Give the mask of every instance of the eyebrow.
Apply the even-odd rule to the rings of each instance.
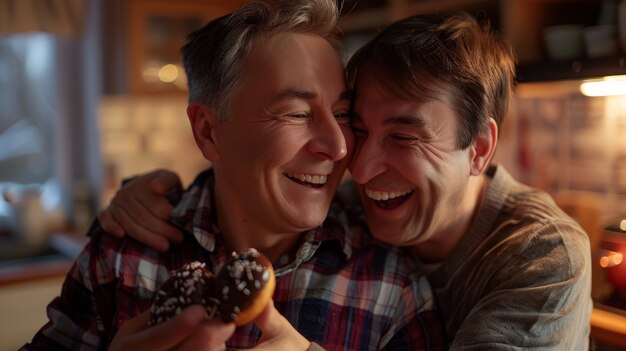
[[[400,115],[401,116],[396,116],[389,118],[384,121],[384,125],[397,125],[404,126],[415,127],[423,129],[430,129],[425,119],[420,116],[416,116]]]
[[[286,89],[276,94],[271,98],[271,102],[275,102],[283,100],[294,99],[299,99],[310,100],[316,98],[317,94],[307,91],[300,91],[293,89]]]
[[[271,97],[271,103],[283,100],[295,99],[312,100],[318,96],[316,93],[308,91],[301,91],[294,89],[286,89]],[[340,100],[352,101],[353,93],[347,90],[341,93],[339,97],[339,101]]]
[[[410,127],[427,132],[427,133],[431,132],[431,128],[424,118],[420,116],[404,115],[399,115],[401,116],[396,116],[385,119],[382,125],[391,126],[403,126]],[[362,118],[354,112],[351,118],[351,124],[357,123],[364,124]]]

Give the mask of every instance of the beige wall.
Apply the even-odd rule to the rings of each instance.
[[[16,350],[25,343],[30,341],[34,335],[47,321],[46,310],[47,304],[56,296],[60,293],[63,277],[50,279],[40,280],[31,282],[8,285],[0,287],[0,330],[0,351]]]
[[[187,101],[184,95],[172,95],[141,97],[111,96],[103,98],[100,106],[99,121],[103,167],[105,174],[105,188],[103,192],[103,204],[108,204],[115,191],[120,186],[122,179],[158,168],[168,168],[176,171],[181,177],[184,184],[188,185],[199,171],[208,167],[209,163],[202,155],[196,146],[186,114]]]

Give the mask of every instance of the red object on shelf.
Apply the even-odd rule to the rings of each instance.
[[[601,266],[605,266],[606,277],[609,282],[620,295],[626,296],[626,261],[624,256],[626,256],[626,232],[621,232],[605,231],[600,245],[602,249],[613,253],[603,257],[607,258],[604,265],[601,261]]]

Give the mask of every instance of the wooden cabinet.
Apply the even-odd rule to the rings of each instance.
[[[346,0],[343,7],[340,25],[345,35],[348,46],[353,45],[352,38],[357,38],[357,45],[393,21],[415,14],[428,14],[460,10],[467,11],[482,21],[486,20],[494,28],[506,36],[516,50],[519,62],[520,81],[527,81],[571,79],[612,74],[626,74],[624,62],[625,53],[621,52],[613,57],[594,59],[582,58],[576,61],[556,62],[548,60],[544,46],[543,32],[546,27],[564,24],[578,24],[586,27],[596,25],[602,16],[612,16],[617,21],[617,13],[603,13],[604,5],[615,0],[368,0]]]
[[[232,11],[242,4],[245,0],[183,0],[179,1],[163,0],[130,0],[125,2],[127,18],[128,66],[128,84],[129,92],[133,95],[186,92],[186,80],[181,61],[180,49],[184,44],[188,34],[204,25],[208,21],[219,17]]]

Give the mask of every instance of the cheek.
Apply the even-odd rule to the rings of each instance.
[[[277,128],[268,127],[260,129],[252,129],[236,138],[230,146],[236,150],[246,162],[253,164],[275,165],[290,159],[303,147],[305,138],[296,130],[284,128]]]
[[[417,150],[403,148],[401,149],[397,148],[388,152],[387,153],[387,159],[390,165],[391,165],[405,178],[416,185],[420,186],[420,184],[424,181],[424,177],[432,173],[428,170],[431,169],[430,162],[426,159],[422,153]]]

